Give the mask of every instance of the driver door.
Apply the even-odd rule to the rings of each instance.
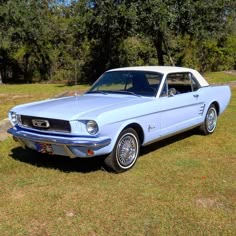
[[[191,73],[172,73],[167,75],[166,79],[160,99],[161,105],[161,136],[164,136],[184,130],[194,126],[201,122],[201,109],[204,104],[201,98],[201,94],[200,87],[196,80]]]

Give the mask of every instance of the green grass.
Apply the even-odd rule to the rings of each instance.
[[[204,74],[204,76],[209,83],[225,83],[229,82],[236,81],[236,72],[225,72],[221,71],[223,72],[209,72]]]
[[[56,156],[45,156],[28,150],[24,150],[10,138],[0,143],[0,235],[84,235],[88,236],[123,235],[131,236],[160,235],[235,235],[236,229],[235,221],[236,193],[235,175],[236,171],[236,149],[235,145],[236,135],[236,90],[234,87],[231,102],[228,108],[219,119],[216,132],[209,136],[202,136],[196,131],[191,131],[154,144],[141,150],[141,156],[133,169],[123,174],[113,174],[101,170],[101,161],[97,159],[72,159]]]

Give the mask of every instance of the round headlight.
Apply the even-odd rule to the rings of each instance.
[[[17,114],[15,112],[11,112],[10,115],[10,120],[13,125],[16,125],[17,123]]]
[[[92,120],[88,121],[86,125],[87,131],[89,134],[93,134],[93,135],[97,133],[98,131],[98,126],[96,122]]]

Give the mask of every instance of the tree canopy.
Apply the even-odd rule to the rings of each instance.
[[[231,0],[134,0],[30,0],[0,0],[0,83],[26,82],[39,81],[56,81],[61,80],[70,82],[75,80],[80,83],[94,82],[106,69],[123,66],[148,65],[174,65],[190,67],[203,71],[212,71],[236,69],[236,2]]]

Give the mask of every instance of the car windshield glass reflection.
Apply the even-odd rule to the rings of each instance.
[[[153,72],[135,71],[111,71],[113,72],[108,72],[102,75],[96,82],[88,92],[89,93],[100,93],[98,92],[105,93],[115,93],[131,95],[146,96],[156,96],[162,78],[162,74],[157,73]]]

